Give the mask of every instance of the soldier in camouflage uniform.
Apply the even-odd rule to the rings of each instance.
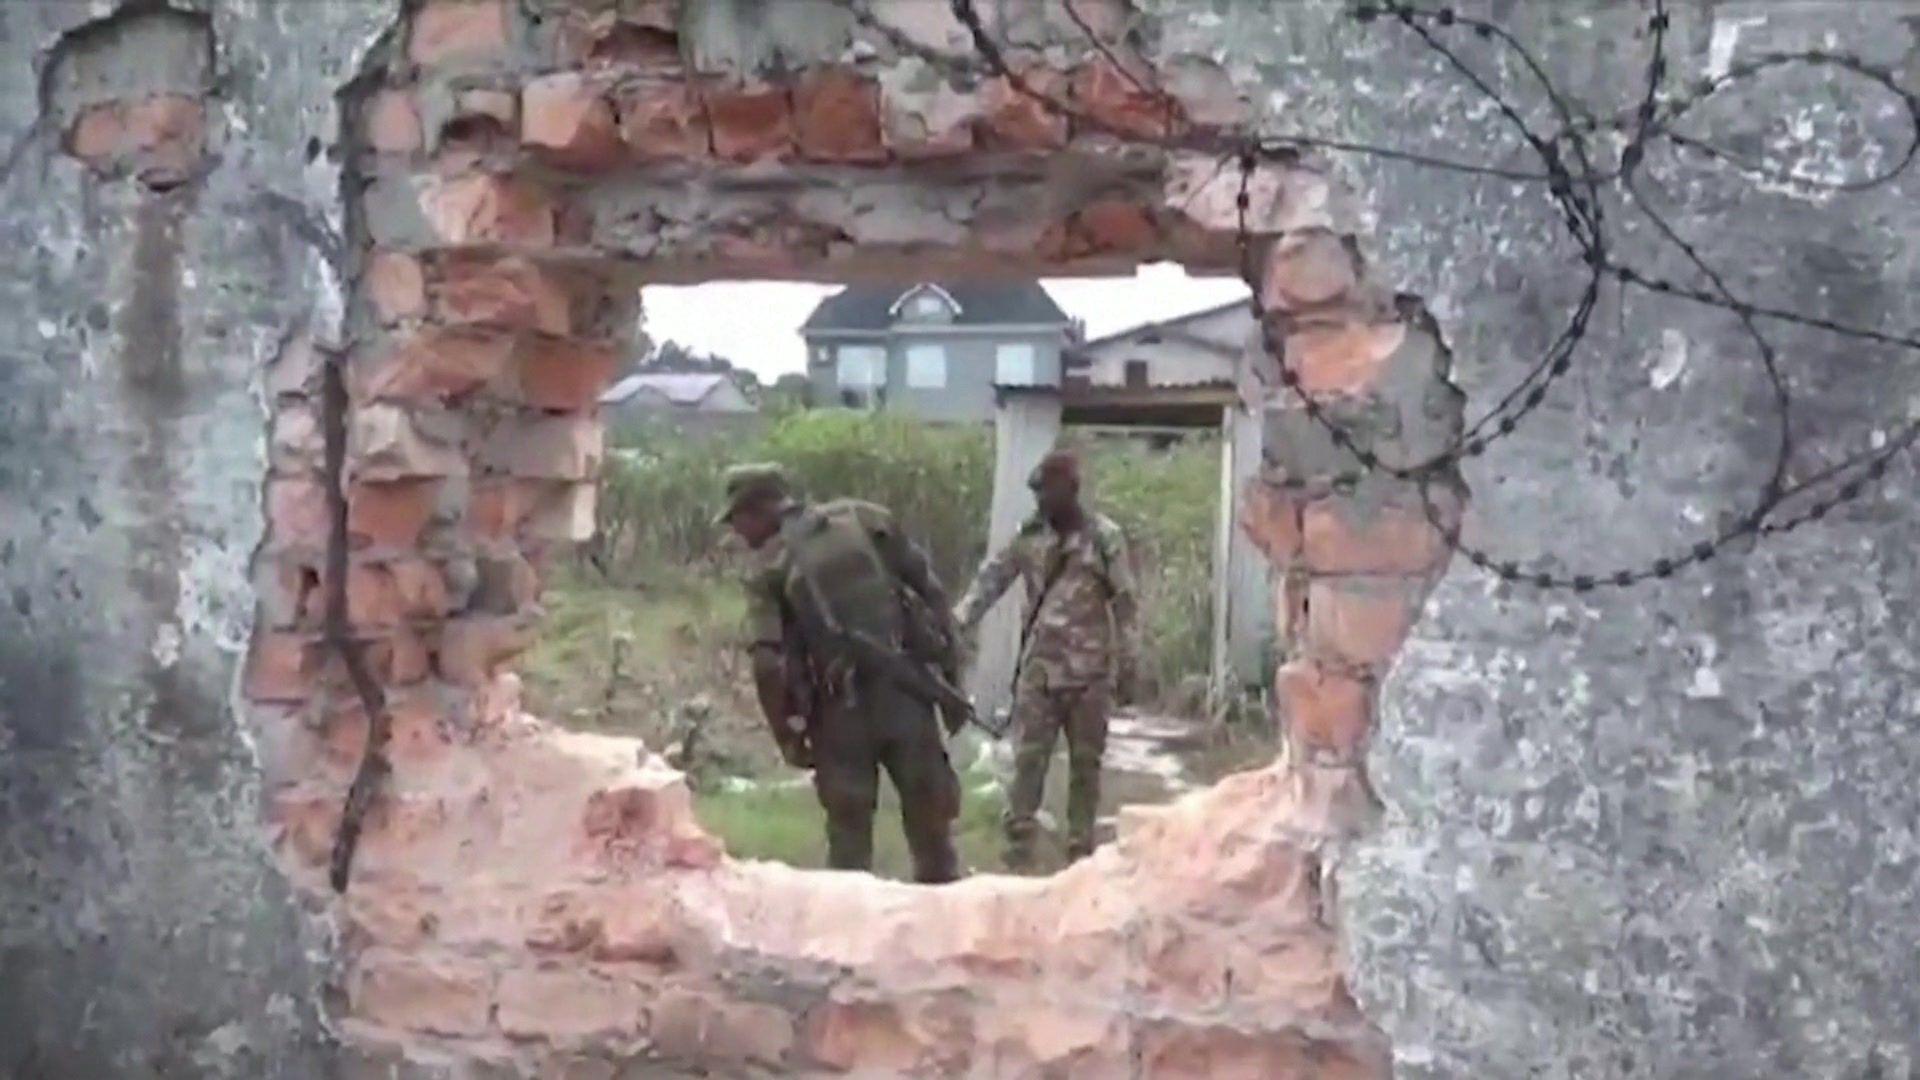
[[[1081,507],[1079,461],[1068,452],[1051,452],[1028,480],[1036,496],[1037,510],[1008,545],[988,560],[959,604],[955,619],[969,640],[985,613],[1016,579],[1026,583],[1027,607],[1014,690],[1013,718],[1019,740],[1005,826],[1009,869],[1028,869],[1032,864],[1037,812],[1055,742],[1064,730],[1069,756],[1068,855],[1073,860],[1091,853],[1110,703],[1131,701],[1138,659],[1137,595],[1119,526],[1106,517]]]
[[[837,869],[869,870],[879,771],[883,766],[897,790],[916,882],[950,882],[960,875],[951,831],[961,793],[932,706],[858,658],[851,635],[904,654],[927,655],[915,628],[931,611],[948,655],[928,662],[949,672],[956,668],[947,599],[922,552],[899,531],[887,509],[870,503],[841,499],[810,507],[792,497],[785,471],[774,465],[745,465],[728,470],[725,522],[756,552],[758,566],[747,582],[752,664],[758,698],[784,758],[797,768],[813,768],[816,791],[827,817],[829,865]]]

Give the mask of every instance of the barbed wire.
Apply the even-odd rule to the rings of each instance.
[[[1356,25],[1393,24],[1408,32],[1487,102],[1540,162],[1537,171],[1449,159],[1418,150],[1300,133],[1272,134],[1180,121],[1178,105],[1143,56],[1146,79],[1133,71],[1068,0],[1067,16],[1087,42],[1136,91],[1164,108],[1164,131],[1154,136],[1121,128],[1032,83],[989,32],[974,0],[948,0],[972,48],[964,55],[931,48],[875,15],[867,0],[841,0],[859,23],[902,51],[957,77],[999,77],[1014,92],[1081,129],[1128,143],[1216,156],[1222,171],[1237,161],[1241,176],[1236,198],[1239,268],[1266,351],[1276,362],[1281,384],[1356,467],[1313,482],[1343,489],[1379,473],[1415,485],[1428,518],[1450,546],[1478,568],[1511,582],[1583,592],[1659,579],[1713,559],[1741,541],[1778,536],[1823,518],[1885,476],[1893,460],[1920,442],[1920,419],[1911,419],[1880,442],[1792,483],[1787,479],[1794,455],[1793,399],[1774,342],[1759,326],[1763,319],[1920,353],[1920,334],[1888,332],[1754,302],[1738,294],[1700,248],[1653,206],[1638,176],[1655,141],[1807,194],[1847,194],[1883,187],[1910,171],[1920,153],[1920,96],[1904,88],[1893,71],[1835,51],[1769,52],[1677,92],[1668,92],[1671,18],[1665,0],[1649,0],[1645,86],[1632,109],[1602,118],[1570,101],[1532,50],[1501,25],[1444,7],[1429,8],[1397,0],[1360,0],[1345,12]],[[1543,185],[1584,268],[1584,282],[1563,327],[1519,380],[1443,449],[1422,461],[1392,463],[1377,454],[1304,385],[1288,359],[1276,324],[1259,305],[1260,283],[1250,214],[1252,181],[1262,163],[1292,165],[1308,152],[1360,155],[1417,167]],[[1777,428],[1772,463],[1749,508],[1707,536],[1638,566],[1567,573],[1496,556],[1464,539],[1460,519],[1434,498],[1433,487],[1459,488],[1458,467],[1514,433],[1544,403],[1554,383],[1570,372],[1589,335],[1604,281],[1620,288],[1724,310],[1736,317],[1770,388]],[[1887,90],[1903,109],[1909,138],[1890,165],[1862,179],[1830,181],[1769,167],[1674,128],[1680,120],[1728,89],[1792,65],[1832,68]],[[1707,285],[1689,285],[1648,272],[1612,253],[1605,191],[1617,185],[1634,211]],[[1545,135],[1448,41],[1463,32],[1510,54],[1537,85],[1559,129]],[[1616,163],[1601,168],[1589,140],[1600,135],[1625,135]]]

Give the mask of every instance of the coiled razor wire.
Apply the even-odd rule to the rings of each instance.
[[[1739,541],[1777,536],[1822,519],[1884,477],[1893,461],[1920,440],[1920,419],[1909,420],[1882,441],[1794,482],[1786,480],[1794,451],[1793,402],[1773,340],[1759,327],[1762,320],[1800,326],[1841,337],[1920,352],[1920,336],[1861,327],[1747,300],[1647,199],[1637,175],[1655,139],[1759,179],[1805,192],[1858,193],[1887,185],[1911,170],[1920,150],[1920,97],[1904,88],[1891,71],[1851,55],[1821,50],[1767,53],[1662,98],[1670,80],[1667,52],[1671,21],[1666,0],[1652,0],[1646,26],[1651,48],[1638,106],[1620,115],[1598,118],[1566,98],[1536,55],[1501,25],[1442,7],[1429,8],[1393,0],[1354,3],[1345,14],[1357,24],[1395,24],[1410,33],[1489,103],[1538,159],[1538,170],[1492,166],[1395,147],[1298,134],[1274,135],[1179,123],[1177,104],[1153,73],[1145,79],[1124,63],[1069,0],[1063,0],[1069,18],[1091,45],[1138,93],[1165,103],[1165,133],[1156,137],[1121,129],[1036,86],[1011,63],[971,0],[948,0],[973,49],[970,54],[951,54],[922,44],[875,14],[865,0],[841,0],[860,23],[902,52],[961,77],[998,76],[1016,93],[1080,127],[1127,143],[1219,157],[1222,170],[1236,162],[1241,175],[1236,202],[1240,272],[1267,351],[1277,362],[1280,381],[1357,468],[1314,482],[1344,489],[1375,473],[1416,484],[1426,515],[1451,547],[1477,567],[1506,581],[1581,592],[1663,578],[1721,555]],[[1359,154],[1420,167],[1544,185],[1582,264],[1584,283],[1561,330],[1519,381],[1446,447],[1421,462],[1388,462],[1354,436],[1302,383],[1259,300],[1260,284],[1249,217],[1251,179],[1262,162],[1292,164],[1306,151]],[[1777,433],[1767,477],[1745,511],[1717,531],[1644,564],[1608,571],[1562,572],[1499,557],[1464,540],[1460,520],[1433,497],[1433,487],[1457,488],[1457,467],[1518,430],[1572,367],[1588,334],[1604,281],[1733,313],[1755,352],[1773,398]],[[1906,112],[1907,143],[1885,168],[1861,180],[1815,180],[1753,161],[1674,129],[1675,122],[1728,89],[1782,67],[1825,68],[1872,83],[1889,93]],[[1604,185],[1618,185],[1656,234],[1708,283],[1689,285],[1649,273],[1613,255],[1601,193]],[[1560,127],[1541,133],[1448,42],[1463,33],[1510,53],[1537,85]],[[1602,134],[1627,137],[1615,166],[1600,169],[1593,160],[1588,139]]]

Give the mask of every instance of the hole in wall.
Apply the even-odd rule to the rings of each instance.
[[[809,772],[786,766],[758,711],[744,643],[750,638],[742,583],[756,562],[736,536],[712,526],[727,465],[771,459],[790,469],[803,499],[857,498],[883,504],[928,560],[949,601],[959,601],[990,550],[998,396],[1010,386],[1060,395],[1068,357],[1078,373],[1056,442],[1087,462],[1089,507],[1121,524],[1143,645],[1138,699],[1116,710],[1107,726],[1094,839],[1107,843],[1122,805],[1163,802],[1239,768],[1266,764],[1277,748],[1258,710],[1230,708],[1261,674],[1240,634],[1271,634],[1256,616],[1229,631],[1219,594],[1234,545],[1222,508],[1221,415],[1251,323],[1240,284],[1158,265],[1132,278],[933,284],[906,278],[844,286],[762,281],[645,288],[637,343],[600,403],[609,438],[594,536],[552,573],[544,594],[549,616],[522,669],[531,711],[577,729],[635,735],[688,775],[701,821],[737,856],[819,867],[826,857],[825,816]],[[1012,720],[1013,695],[1002,642],[998,667],[969,673],[991,713],[946,745],[963,797],[953,833],[965,869],[1000,869],[1018,733],[989,734]],[[1069,843],[1071,751],[1064,733],[1055,740],[1038,815],[1036,873],[1064,866]],[[882,877],[911,877],[896,787],[883,776],[878,786],[874,866]],[[1166,335],[1139,345],[1141,319]],[[1002,606],[1021,610],[1018,585]],[[1214,650],[1239,650],[1237,667]],[[993,634],[1018,631],[1001,617]]]

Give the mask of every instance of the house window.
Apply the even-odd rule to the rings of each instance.
[[[947,386],[947,358],[945,346],[937,344],[917,344],[909,346],[906,351],[906,385],[913,389],[941,389]]]
[[[995,352],[995,384],[1005,386],[1030,386],[1038,384],[1036,348],[1032,343],[1017,342],[997,344]]]
[[[838,348],[836,370],[836,381],[841,387],[865,389],[883,385],[885,380],[886,352],[883,346],[861,345],[843,345]]]
[[[919,316],[929,318],[936,318],[944,311],[944,305],[938,297],[930,293],[924,293],[915,299],[913,306],[914,313]]]
[[[1147,360],[1128,360],[1125,364],[1124,374],[1125,386],[1131,388],[1146,388],[1149,384],[1149,366]]]

